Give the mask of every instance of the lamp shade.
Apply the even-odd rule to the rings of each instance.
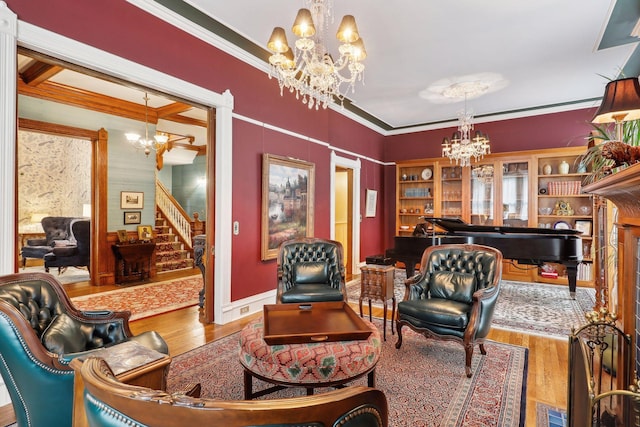
[[[342,20],[338,28],[336,36],[339,41],[343,43],[352,43],[359,39],[359,35],[355,19],[352,15],[345,15]]]
[[[296,18],[292,27],[292,31],[296,36],[306,38],[313,36],[316,32],[314,23],[312,17],[311,13],[309,9],[303,8],[298,11]]]
[[[287,42],[285,30],[280,27],[275,27],[269,40],[267,44],[267,48],[271,51],[275,53],[283,53],[289,50],[289,47]]]
[[[595,123],[607,123],[621,121],[635,120],[640,118],[640,82],[636,77],[616,80],[609,82],[606,86],[602,102],[592,122]]]

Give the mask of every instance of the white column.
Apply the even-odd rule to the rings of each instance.
[[[15,178],[17,113],[16,99],[17,65],[17,15],[9,10],[5,2],[0,1],[0,212],[0,254],[0,274],[14,273],[16,255],[15,234]]]
[[[6,274],[13,273],[16,259],[15,246],[15,178],[17,110],[16,101],[17,65],[17,15],[9,10],[5,2],[0,1],[0,213],[0,254],[0,274]],[[11,401],[7,389],[0,376],[0,406],[8,405]]]

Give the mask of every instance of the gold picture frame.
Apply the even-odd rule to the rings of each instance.
[[[294,238],[313,237],[314,229],[314,207],[315,165],[309,162],[265,153],[263,157],[262,192],[262,209],[261,254],[262,260],[276,259],[280,243]]]
[[[138,240],[143,241],[148,241],[152,239],[153,237],[153,229],[151,225],[139,225],[137,228],[138,236]]]
[[[117,234],[119,243],[127,243],[128,241],[128,237],[127,230],[117,230]]]

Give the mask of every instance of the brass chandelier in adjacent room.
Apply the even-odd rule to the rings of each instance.
[[[295,52],[288,44],[285,31],[282,27],[275,27],[267,44],[268,49],[273,53],[270,57],[271,71],[269,77],[277,78],[282,96],[284,88],[287,88],[312,109],[326,108],[335,98],[342,103],[348,90],[355,92],[355,83],[362,80],[363,72],[365,67],[362,63],[366,56],[366,52],[355,22],[353,15],[344,15],[335,35],[340,43],[339,50],[339,58],[335,61],[323,42],[332,14],[332,0],[307,0],[308,8],[299,9],[291,31],[299,38],[295,42]]]
[[[155,132],[153,138],[149,138],[149,125],[148,104],[149,98],[147,92],[144,93],[145,111],[145,132],[144,136],[134,132],[125,133],[126,140],[137,149],[142,149],[147,157],[149,155],[152,149],[160,153],[171,150],[177,141],[188,140],[189,144],[193,144],[195,140],[195,137],[188,135],[171,134],[166,132]]]
[[[473,117],[473,113],[467,110],[467,96],[475,97],[486,92],[489,88],[478,82],[463,82],[449,86],[442,94],[447,97],[460,99],[464,95],[464,110],[460,113],[459,118],[458,130],[453,135],[451,139],[444,138],[442,145],[442,156],[454,160],[463,167],[471,165],[471,159],[479,160],[487,154],[490,154],[490,142],[488,135],[484,134],[477,129],[471,138],[474,128]]]

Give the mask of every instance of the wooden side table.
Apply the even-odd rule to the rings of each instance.
[[[359,300],[359,304],[360,316],[363,317],[362,303],[364,298],[368,298],[369,306],[369,316],[371,322],[371,300],[382,300],[383,304],[383,336],[386,342],[387,301],[391,298],[392,302],[391,331],[393,336],[394,332],[394,325],[396,306],[396,300],[394,292],[394,275],[395,267],[382,265],[367,265],[361,268],[361,290]]]
[[[115,374],[119,381],[129,384],[150,388],[156,390],[166,390],[166,380],[171,360],[170,356],[145,347],[134,341],[127,341],[92,353],[90,356],[103,358]],[[88,423],[84,409],[84,382],[80,373],[83,361],[80,357],[70,361],[70,365],[74,370],[74,392],[73,427],[87,427]]]
[[[120,284],[133,281],[141,281],[149,278],[151,269],[151,260],[156,244],[153,242],[138,242],[134,243],[115,244],[111,246],[115,256],[115,271],[116,275],[115,280],[116,284]]]

